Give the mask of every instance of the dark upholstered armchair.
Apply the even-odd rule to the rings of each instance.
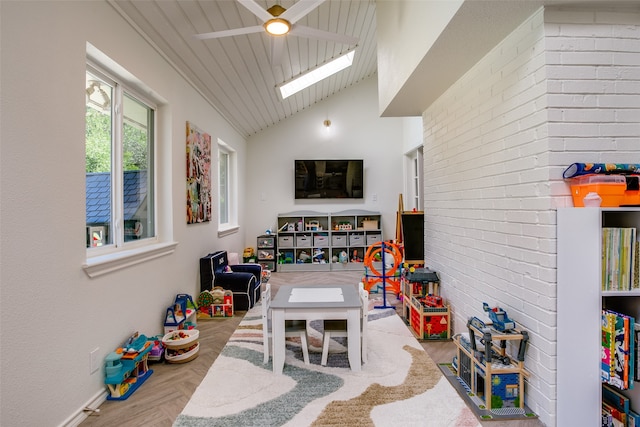
[[[229,265],[227,251],[217,251],[206,256],[200,259],[201,291],[210,290],[215,286],[219,286],[225,289],[233,291],[233,298],[234,310],[247,310],[253,307],[256,302],[260,300],[260,287],[261,283],[262,267],[258,264],[247,263],[243,264]]]

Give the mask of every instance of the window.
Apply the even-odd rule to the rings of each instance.
[[[138,241],[156,241],[154,167],[155,125],[156,108],[139,95],[123,86],[119,81],[93,66],[88,66],[86,74],[86,137],[85,141],[86,157],[86,244],[88,258],[135,247]]]
[[[235,151],[222,141],[218,141],[219,194],[218,201],[219,236],[234,232],[238,229],[237,222],[237,207],[236,202],[237,198],[236,191],[236,165],[235,167],[236,158]]]
[[[423,210],[424,201],[423,190],[423,152],[421,147],[407,154],[405,158],[406,178],[406,182],[405,184],[407,197],[406,201],[405,210],[411,210],[415,209],[419,211]]]

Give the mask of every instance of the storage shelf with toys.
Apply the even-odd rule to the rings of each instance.
[[[300,211],[278,214],[278,238],[277,242],[278,268],[280,272],[303,271],[360,270],[364,268],[362,263],[368,246],[375,243],[382,241],[382,232],[380,227],[381,213],[362,210],[346,210],[330,214],[312,211]]]
[[[211,291],[207,290],[200,293],[198,297],[198,308],[197,319],[207,319],[231,317],[234,315],[233,302],[233,292],[229,290],[225,290],[221,287],[214,287]]]
[[[277,267],[276,260],[277,262],[277,254],[276,235],[270,234],[265,234],[257,237],[257,261],[262,267],[263,271],[266,270],[270,272],[275,272]]]

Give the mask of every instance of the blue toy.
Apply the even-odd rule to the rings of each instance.
[[[493,323],[492,327],[498,331],[505,332],[511,331],[516,328],[515,322],[510,319],[505,311],[499,307],[490,308],[487,303],[483,303],[483,307],[484,311],[488,313],[490,319]]]

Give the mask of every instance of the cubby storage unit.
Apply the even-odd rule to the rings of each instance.
[[[280,255],[278,268],[281,272],[304,271],[330,271],[330,266],[327,255],[328,246],[329,214],[312,211],[297,211],[278,215],[278,250]],[[320,256],[314,256],[317,250],[324,253]],[[313,247],[316,240],[319,244],[322,240],[321,246]]]
[[[277,265],[277,236],[272,234],[262,235],[257,237],[257,262],[262,266],[263,270],[268,270],[272,272],[276,271]]]
[[[557,212],[557,411],[557,425],[601,426],[601,371],[602,307],[609,308],[640,319],[640,291],[602,291],[602,227],[634,227],[640,230],[640,208],[560,208]],[[624,390],[619,392],[631,399],[631,408],[637,412],[640,408],[640,387],[636,385],[633,390]]]
[[[367,247],[382,240],[381,219],[380,213],[362,210],[347,210],[330,214],[312,211],[298,211],[278,214],[277,254],[279,253],[278,268],[280,272],[301,271],[357,270],[364,269],[363,262]]]
[[[331,214],[331,239],[332,243],[331,250],[332,270],[364,270],[363,262],[366,254],[367,247],[378,242],[382,241],[382,232],[380,227],[381,217],[379,213],[375,212],[360,210],[346,210]],[[347,255],[348,262],[346,263],[340,261],[343,254]],[[381,268],[381,263],[376,263],[376,267]]]

